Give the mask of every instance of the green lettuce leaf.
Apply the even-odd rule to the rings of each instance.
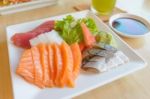
[[[72,17],[74,16],[68,15],[67,17],[60,21],[56,21],[55,28],[55,30],[59,32],[60,36],[69,44],[76,43],[74,42],[79,42],[83,41],[83,35],[82,30],[80,24],[82,22],[84,22],[87,26],[93,35],[94,35],[98,34],[98,30],[95,23],[93,19],[89,18],[84,18],[76,20]]]

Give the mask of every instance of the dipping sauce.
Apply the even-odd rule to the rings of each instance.
[[[125,34],[134,35],[142,35],[148,33],[150,31],[147,26],[143,23],[135,19],[129,18],[121,18],[117,19],[114,21],[112,26],[117,30]]]

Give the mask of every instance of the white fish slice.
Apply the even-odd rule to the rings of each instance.
[[[39,35],[37,38],[41,41],[38,43],[43,43],[47,44],[48,42],[48,40],[44,34]]]
[[[35,37],[37,38],[34,38],[29,41],[31,46],[35,46],[40,42],[39,38]]]
[[[40,43],[46,43],[44,44],[55,43],[60,44],[64,41],[63,40],[59,35],[57,31],[53,30],[50,32],[46,32],[48,33],[41,34],[38,36],[30,40],[30,44],[31,46],[35,46],[39,44]]]
[[[63,40],[60,36],[57,31],[53,30],[51,32],[47,33],[45,33],[45,35],[48,39],[49,44],[50,43],[55,43],[60,44],[64,41]]]
[[[124,60],[119,57],[120,56],[114,55],[114,57],[113,57],[109,60],[107,64],[107,68],[108,70],[112,68],[116,67],[125,63]],[[115,54],[118,53],[117,51]]]
[[[129,60],[129,59],[123,52],[119,51],[116,51],[118,52],[114,54],[119,57],[123,60],[125,61],[123,62],[128,62]]]

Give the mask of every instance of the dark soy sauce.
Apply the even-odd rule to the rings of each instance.
[[[150,31],[147,26],[143,23],[137,20],[130,18],[118,18],[120,19],[116,19],[113,23],[113,27],[117,30],[125,34],[134,35],[142,35],[148,33]]]

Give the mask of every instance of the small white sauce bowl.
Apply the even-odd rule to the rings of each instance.
[[[127,37],[130,38],[139,38],[144,37],[148,35],[150,35],[150,31],[141,35],[134,35],[123,33],[119,31],[113,27],[113,22],[118,19],[121,18],[127,18],[134,19],[141,22],[142,23],[150,30],[150,23],[145,19],[139,16],[126,13],[118,13],[120,14],[116,14],[111,17],[110,16],[109,25],[110,26],[112,30],[121,36]]]

